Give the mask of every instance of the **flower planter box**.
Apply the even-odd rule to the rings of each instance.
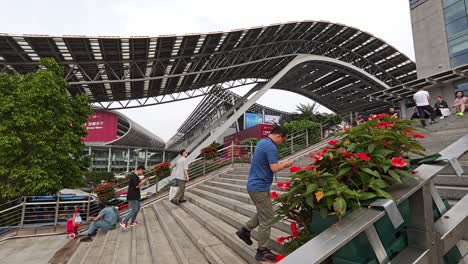
[[[374,226],[387,253],[390,258],[394,257],[409,245],[406,231],[410,216],[410,210],[409,201],[407,200],[399,204],[398,208],[403,217],[404,223],[395,230],[387,215],[375,222]],[[365,233],[361,233],[347,244],[333,254],[331,258],[333,264],[349,264],[353,263],[368,264],[378,264],[378,261],[368,240]],[[336,216],[332,216],[322,219],[317,211],[314,215],[310,231],[317,234],[322,232],[339,221]],[[457,248],[453,248],[444,258],[444,264],[456,264],[463,258]],[[434,217],[434,221],[441,217],[434,203],[433,207]],[[447,200],[443,202],[448,206]]]

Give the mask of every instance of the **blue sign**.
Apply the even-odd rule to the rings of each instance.
[[[262,114],[252,113],[246,113],[245,116],[245,128],[249,128],[263,123],[263,118]]]

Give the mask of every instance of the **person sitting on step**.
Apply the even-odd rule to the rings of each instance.
[[[463,91],[458,91],[455,93],[455,97],[454,104],[453,103],[452,107],[456,108],[456,115],[460,116],[464,116],[465,109],[468,107],[468,97],[465,97]]]
[[[81,239],[81,242],[88,242],[92,241],[92,237],[96,235],[99,229],[106,230],[110,230],[115,229],[117,223],[119,219],[119,215],[116,207],[110,206],[109,202],[106,201],[102,203],[104,207],[96,217],[89,217],[88,219],[91,223],[88,229],[87,236]]]
[[[444,115],[443,115],[442,111],[447,111],[442,109],[446,109],[450,111],[448,108],[448,106],[447,102],[443,100],[442,96],[437,96],[436,99],[436,101],[434,105],[434,108],[436,115],[440,117],[440,119],[444,119]]]

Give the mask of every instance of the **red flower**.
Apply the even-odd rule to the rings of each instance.
[[[388,115],[384,113],[380,113],[382,114],[378,114],[376,117],[376,119],[380,120],[381,119],[382,119],[386,116]]]
[[[413,174],[414,175],[418,174],[417,173],[417,171],[414,170],[410,172]]]
[[[297,225],[294,221],[293,224],[292,222],[290,226],[291,230],[291,233],[293,237],[297,237]]]
[[[291,239],[289,238],[293,238],[293,236],[289,236],[285,237],[278,237],[276,240],[277,243],[281,244],[286,240]]]
[[[379,124],[374,127],[378,129],[387,128],[393,128],[394,125],[384,121],[382,121],[378,123]]]
[[[330,140],[328,143],[328,144],[333,146],[337,144],[339,141],[340,140]]]
[[[290,168],[290,172],[293,173],[297,172],[302,170],[302,168],[297,166],[293,166]]]
[[[370,121],[376,118],[377,116],[373,114],[370,114],[368,118],[369,122]]]
[[[278,198],[278,193],[274,191],[270,193],[270,197],[271,199],[275,199]]]
[[[320,151],[321,155],[322,155],[328,152],[330,150],[327,148],[323,148],[321,152]]]
[[[275,263],[277,263],[286,257],[280,254],[277,254],[275,258]]]
[[[305,167],[304,170],[307,170],[316,171],[316,166],[314,165],[309,165]]]
[[[405,129],[407,130],[402,130],[403,133],[408,135],[408,134],[412,133],[413,130],[411,129]]]
[[[351,155],[352,155],[352,153],[346,152],[340,152],[340,155],[343,157],[347,157]]]
[[[415,138],[422,138],[420,139],[425,138],[425,136],[421,134],[417,133],[411,135]]]
[[[407,166],[407,164],[404,159],[403,157],[394,157],[393,159],[392,157],[391,163],[393,166],[402,168],[403,167]]]
[[[290,182],[279,182],[278,181],[277,186],[283,190],[287,191],[288,189],[289,191],[290,186]]]
[[[367,155],[366,153],[358,153],[354,155],[356,156],[356,157],[363,160],[367,161],[367,162],[371,160],[372,159],[368,156]]]

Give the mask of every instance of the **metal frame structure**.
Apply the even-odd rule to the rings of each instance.
[[[182,142],[186,142],[189,144],[204,131],[214,123],[230,108],[242,97],[235,93],[221,88],[222,87],[214,87],[211,91],[211,93],[204,97],[191,114],[177,130],[177,132],[166,144],[166,149],[178,149],[178,145]],[[262,113],[281,116],[283,118],[292,114],[290,113],[274,109],[260,104],[255,104],[247,110],[249,112],[258,113]]]
[[[269,80],[297,56],[301,54],[317,55],[334,59],[356,67],[390,87],[414,80],[416,76],[416,68],[413,62],[390,45],[370,34],[349,26],[323,21],[301,21],[222,32],[178,36],[170,35],[151,37],[131,37],[127,38],[113,37],[23,35],[0,34],[0,71],[26,73],[40,68],[40,58],[52,57],[65,67],[65,79],[70,83],[70,94],[86,93],[92,103],[110,109],[137,107],[185,99],[209,93],[212,87],[221,85],[227,89],[239,85]],[[307,65],[308,73],[297,69],[290,76],[301,73],[307,75],[300,82],[292,79],[273,88],[295,92],[306,96],[340,113],[358,111],[370,102],[363,99],[370,93],[386,89],[346,66],[320,62],[312,62]],[[341,100],[338,107],[333,108],[335,100]]]

